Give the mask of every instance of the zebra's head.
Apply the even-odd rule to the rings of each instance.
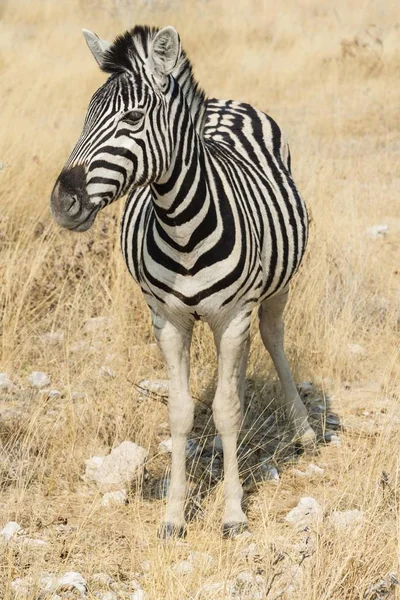
[[[51,197],[51,213],[59,225],[75,231],[85,231],[91,227],[99,210],[125,194],[128,190],[162,180],[170,165],[174,147],[170,124],[172,120],[170,100],[177,76],[188,64],[191,75],[191,68],[181,47],[178,33],[171,26],[160,30],[143,27],[137,27],[117,38],[113,44],[100,40],[94,33],[83,31],[87,43],[94,57],[102,70],[111,74],[106,83],[97,90],[90,101],[82,133],[71,155],[56,182]]]

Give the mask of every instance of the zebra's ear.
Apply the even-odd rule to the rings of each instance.
[[[173,70],[177,63],[180,56],[181,48],[180,38],[176,30],[172,26],[167,26],[159,31],[155,37],[150,52],[150,56],[153,70],[157,76],[162,77],[166,76]]]
[[[111,44],[108,42],[99,38],[96,34],[88,30],[84,29],[82,31],[86,42],[94,57],[101,69],[103,65],[103,57],[105,52],[110,48]]]

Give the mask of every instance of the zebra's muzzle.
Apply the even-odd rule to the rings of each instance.
[[[99,207],[90,204],[88,195],[86,189],[86,176],[85,169],[82,165],[78,165],[69,169],[62,171],[56,182],[51,195],[50,207],[52,215],[57,224],[72,231],[80,232],[88,230],[92,225],[96,217]]]

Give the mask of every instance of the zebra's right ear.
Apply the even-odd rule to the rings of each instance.
[[[99,38],[96,34],[88,30],[84,29],[82,31],[86,42],[100,68],[103,66],[103,61],[104,53],[110,48],[111,44],[108,42]]]

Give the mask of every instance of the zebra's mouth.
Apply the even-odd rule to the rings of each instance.
[[[93,224],[100,208],[96,207],[94,209],[90,211],[88,215],[79,223],[76,225],[71,227],[67,227],[70,231],[79,232],[83,232],[89,230],[90,228]]]

